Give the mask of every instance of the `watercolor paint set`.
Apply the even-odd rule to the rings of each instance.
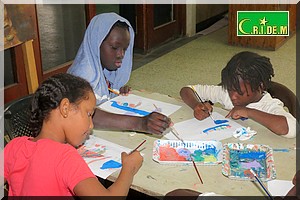
[[[262,181],[268,181],[276,178],[276,174],[273,155],[273,149],[266,145],[254,144],[233,143],[223,144],[223,154],[222,171],[223,175],[224,175],[231,179],[242,180],[253,180],[253,176],[249,169],[252,169]]]
[[[153,150],[153,154],[152,156],[153,160],[161,164],[188,164],[192,165],[192,158],[196,165],[216,165],[222,162],[222,143],[218,141],[184,141],[184,143],[178,140],[159,140],[154,140]]]

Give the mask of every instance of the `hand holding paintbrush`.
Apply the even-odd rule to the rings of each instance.
[[[205,103],[198,94],[193,86],[191,88],[193,91],[198,101],[201,102],[204,107],[205,110],[202,109],[203,111],[208,113],[209,117],[215,122],[214,118],[212,116],[210,109],[207,107]]]

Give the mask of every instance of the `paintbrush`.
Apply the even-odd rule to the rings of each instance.
[[[204,102],[200,97],[196,91],[193,86],[191,87],[198,100],[199,101],[200,101],[208,112],[210,118],[215,122],[216,122],[211,113],[207,107]]]
[[[177,131],[174,127],[171,127],[171,131],[175,137],[177,137],[184,145],[185,147],[185,143],[184,140],[180,137],[178,132]],[[192,157],[191,155],[190,157],[192,161],[193,165],[193,166],[202,184],[203,184],[203,182],[199,172],[197,168],[193,158]]]
[[[145,140],[139,144],[136,148],[132,150],[129,154],[133,153],[135,151],[140,147],[142,146],[140,145],[142,145],[147,141]]]
[[[263,185],[262,181],[258,178],[257,174],[250,168],[250,171],[254,176],[260,185],[267,194],[271,200],[273,200],[273,198],[264,185]]]
[[[191,159],[195,170],[202,184],[203,184],[203,182],[199,172],[197,168],[193,158],[192,157],[191,155],[190,157]]]
[[[183,139],[179,136],[179,134],[176,129],[172,126],[173,127],[169,127],[171,128],[171,133],[185,145],[185,143]]]
[[[121,93],[110,88],[108,88],[109,91],[117,95],[118,95],[120,94]]]

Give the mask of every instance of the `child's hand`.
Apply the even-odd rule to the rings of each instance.
[[[122,162],[122,166],[123,170],[129,170],[127,171],[133,174],[131,175],[135,175],[137,173],[141,166],[143,162],[143,158],[140,153],[139,151],[135,151],[130,154],[128,154],[124,152],[122,152],[121,157]]]
[[[211,113],[213,109],[212,105],[210,103],[206,102],[204,104],[202,103],[198,103],[194,108],[194,117],[199,120],[202,120],[208,117],[209,117],[209,113]]]
[[[131,89],[132,88],[127,85],[126,85],[122,87],[121,87],[119,91],[120,91],[120,95],[122,95],[126,96],[130,93]]]
[[[248,118],[248,110],[249,108],[241,106],[235,106],[226,116],[226,118],[232,117],[231,118],[236,120],[237,119],[244,118]]]
[[[160,135],[169,127],[171,123],[171,119],[164,115],[160,113],[156,112],[152,112],[152,113],[142,118],[142,130],[148,133],[152,133],[155,134]]]

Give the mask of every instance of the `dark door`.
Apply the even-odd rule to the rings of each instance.
[[[149,51],[153,48],[165,42],[179,37],[183,35],[185,31],[185,5],[183,4],[178,5],[170,4],[141,4],[137,5],[120,5],[120,15],[121,15],[129,20],[135,30],[135,50],[142,50],[143,53],[147,53]]]

